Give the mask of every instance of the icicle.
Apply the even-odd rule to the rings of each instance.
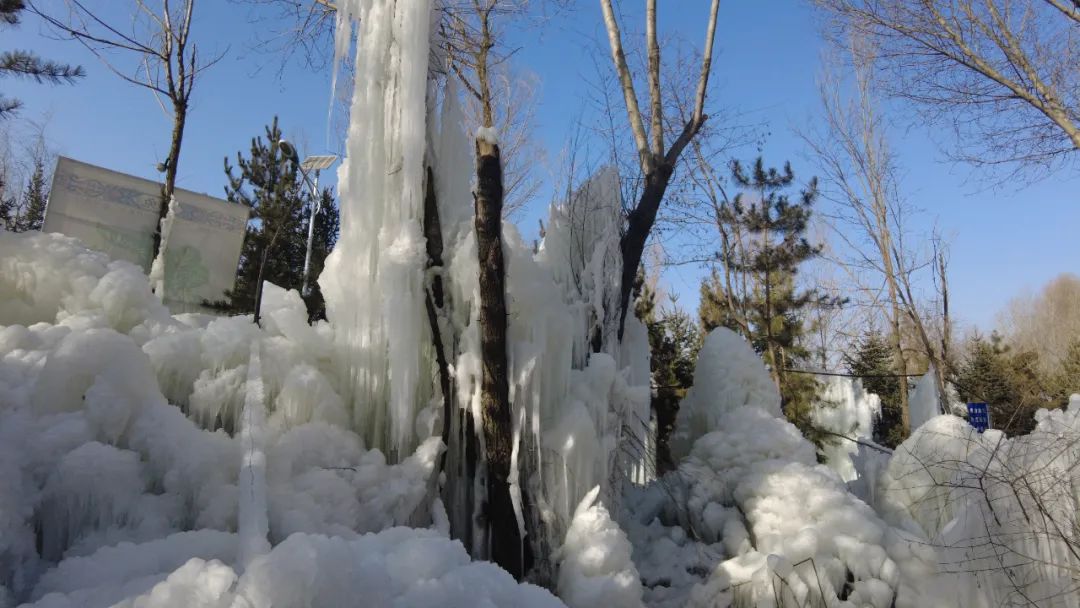
[[[342,2],[341,12],[358,20],[356,76],[346,160],[339,170],[341,235],[320,279],[330,320],[337,330],[344,383],[343,396],[351,407],[354,427],[363,432],[370,446],[384,449],[394,459],[409,454],[418,443],[413,424],[416,413],[427,405],[430,390],[420,369],[427,370],[423,279],[424,245],[420,222],[423,206],[423,161],[426,144],[426,102],[431,2],[354,1]],[[340,20],[335,51],[347,48],[346,20]]]
[[[152,263],[148,278],[154,292],[164,301],[165,295],[165,276],[166,256],[172,227],[179,210],[179,205],[175,197],[171,195],[166,215],[162,218],[160,227],[161,237],[158,253]]]
[[[245,568],[258,556],[269,552],[268,534],[269,530],[266,479],[265,430],[266,409],[260,350],[262,340],[253,340],[251,346],[246,393],[239,438],[243,447],[242,458],[238,484],[239,500],[238,506],[239,562]]]

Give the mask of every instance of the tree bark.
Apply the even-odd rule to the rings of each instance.
[[[174,104],[174,122],[169,151],[168,162],[165,173],[165,179],[162,189],[162,195],[159,203],[158,218],[153,235],[151,260],[156,259],[160,251],[162,235],[161,230],[161,224],[167,214],[170,200],[175,190],[175,186],[178,162],[177,161],[180,153],[186,120],[187,105],[186,101]]]
[[[427,258],[426,268],[430,277],[430,284],[425,301],[434,350],[438,369],[439,382],[443,400],[443,426],[441,436],[445,449],[440,460],[439,473],[444,469],[447,452],[449,448],[453,405],[449,367],[441,330],[438,320],[444,305],[444,293],[442,277],[443,259],[443,244],[440,221],[434,184],[434,175],[430,166],[426,168],[423,230],[425,238]]]
[[[673,165],[663,162],[657,165],[654,171],[647,173],[645,177],[645,186],[637,205],[628,217],[627,230],[620,240],[620,248],[622,256],[622,268],[620,288],[620,302],[618,334],[618,340],[622,342],[625,326],[625,320],[631,304],[630,299],[636,274],[641,262],[646,242],[656,219],[659,208],[673,172]]]
[[[479,259],[479,283],[480,297],[479,316],[482,363],[481,394],[482,427],[487,467],[487,500],[486,517],[492,560],[519,580],[524,575],[523,542],[511,496],[510,477],[512,462],[512,418],[509,399],[507,352],[507,316],[505,296],[505,269],[501,233],[503,190],[501,162],[498,145],[479,138],[476,143],[477,169],[477,184],[475,192],[475,222]]]

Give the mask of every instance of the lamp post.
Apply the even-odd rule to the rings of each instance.
[[[283,156],[292,161],[299,170],[303,179],[312,188],[312,208],[309,216],[307,240],[301,293],[305,297],[310,296],[310,267],[312,254],[315,216],[321,211],[321,197],[318,188],[318,183],[321,170],[328,168],[338,159],[337,155],[310,155],[300,162],[295,146],[283,139],[278,144]],[[310,179],[308,173],[314,170],[314,180]]]
[[[303,179],[312,189],[312,210],[309,217],[307,242],[301,294],[306,297],[310,295],[309,273],[313,242],[315,216],[321,209],[318,187],[319,172],[323,169],[330,167],[337,159],[337,155],[318,155],[310,156],[300,162],[295,147],[286,140],[282,139],[278,141],[279,149],[283,157],[283,161],[291,161],[298,169]],[[260,323],[263,280],[263,274],[269,253],[278,235],[276,231],[269,243],[264,249],[257,279],[254,310],[254,321],[256,325]],[[307,173],[311,170],[315,170],[314,181],[309,178]]]

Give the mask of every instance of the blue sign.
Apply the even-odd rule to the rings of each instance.
[[[990,428],[990,420],[988,407],[986,403],[967,403],[969,424],[980,433]]]

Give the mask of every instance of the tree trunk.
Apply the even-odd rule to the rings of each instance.
[[[477,184],[475,192],[475,222],[479,259],[479,283],[480,297],[479,316],[482,360],[481,405],[487,479],[486,519],[492,560],[519,580],[524,576],[523,543],[511,496],[510,477],[512,462],[512,419],[509,398],[507,351],[507,317],[505,295],[505,270],[501,234],[503,195],[502,170],[498,145],[479,138],[476,143],[477,167]]]
[[[645,186],[638,203],[634,210],[629,214],[627,230],[620,240],[620,248],[622,255],[622,271],[620,287],[620,300],[618,338],[622,342],[625,326],[625,320],[631,304],[630,299],[636,274],[640,265],[646,243],[657,216],[658,210],[673,172],[673,166],[661,161],[656,164],[656,170],[645,175]]]
[[[441,458],[438,473],[443,472],[447,453],[449,448],[453,406],[453,399],[449,369],[443,338],[438,320],[444,305],[444,294],[442,277],[443,257],[443,243],[432,169],[429,165],[426,169],[423,227],[426,245],[427,260],[426,267],[431,281],[425,300],[428,318],[438,370],[439,382],[443,400],[443,426],[441,437],[445,448]]]
[[[175,190],[175,186],[178,162],[186,120],[187,105],[186,101],[174,102],[174,122],[165,174],[165,179],[162,189],[162,194],[158,212],[158,218],[153,235],[151,260],[156,259],[160,251],[162,235],[161,230],[161,224],[167,214],[170,200]]]
[[[886,247],[883,260],[890,303],[891,342],[896,360],[900,398],[902,436],[906,439],[910,434],[910,411],[906,361],[904,356],[901,332],[901,311],[897,284],[893,264]],[[883,237],[888,238],[887,232]]]

